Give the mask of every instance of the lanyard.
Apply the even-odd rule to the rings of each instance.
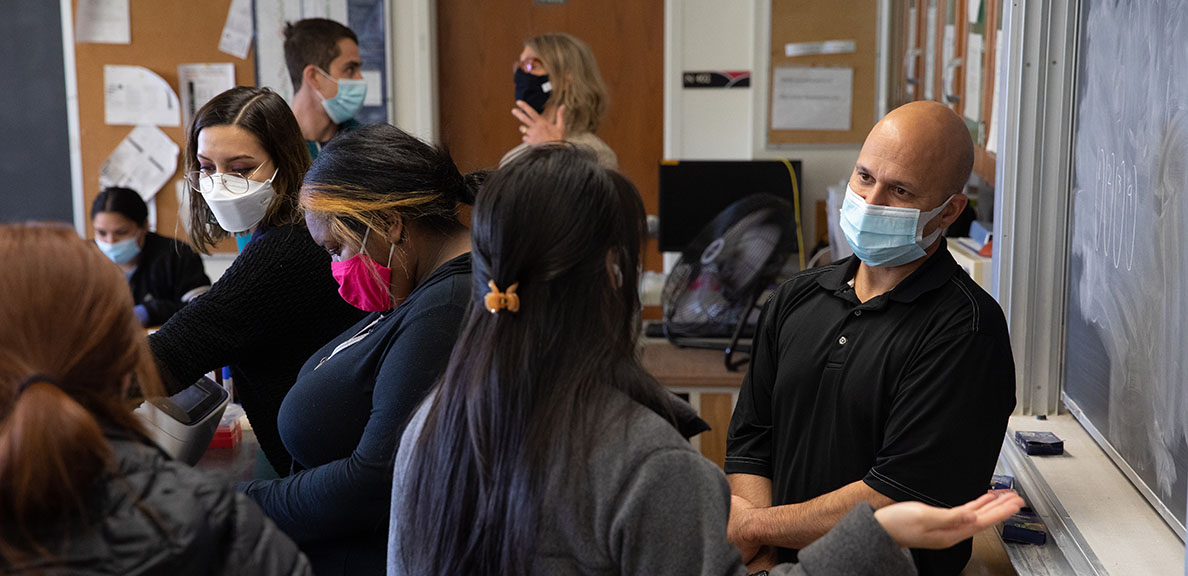
[[[319,368],[326,362],[342,351],[363,340],[374,328],[384,317],[382,314],[375,319],[350,338],[336,346],[329,355],[321,359],[315,368],[316,371]]]

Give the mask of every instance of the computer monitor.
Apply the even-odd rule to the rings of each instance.
[[[801,185],[801,162],[797,160],[784,161],[779,160],[727,161],[666,161],[661,163],[659,174],[659,244],[660,251],[673,252],[683,251],[706,225],[731,204],[746,196],[757,193],[765,193],[784,198],[790,203],[795,203],[790,164],[795,175],[797,187]]]

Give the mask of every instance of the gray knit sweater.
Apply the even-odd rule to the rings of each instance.
[[[560,470],[550,475],[541,509],[547,512],[541,520],[533,574],[566,575],[747,575],[738,552],[725,538],[731,494],[722,470],[691,448],[672,425],[652,411],[621,396],[610,410],[585,471],[587,498],[573,498]],[[800,552],[800,564],[784,564],[771,571],[772,576],[795,575],[908,575],[917,573],[910,558],[874,520],[872,508],[865,503],[855,508],[827,535]],[[396,457],[389,536],[388,575],[408,575],[400,549],[400,517],[405,507],[405,480],[411,453],[422,428],[431,402],[426,400],[406,428]]]

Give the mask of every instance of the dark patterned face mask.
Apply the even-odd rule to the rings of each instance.
[[[515,99],[526,103],[539,113],[543,113],[551,92],[552,88],[548,75],[536,76],[517,68],[514,75],[515,85]]]

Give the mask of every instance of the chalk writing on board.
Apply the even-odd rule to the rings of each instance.
[[[1123,263],[1127,272],[1133,269],[1136,238],[1138,208],[1136,186],[1138,178],[1137,165],[1124,160],[1118,161],[1113,153],[1107,154],[1099,148],[1099,157],[1093,191],[1093,202],[1097,218],[1094,228],[1093,251],[1103,255],[1118,270]]]
[[[1168,49],[1188,38],[1188,0],[1152,2],[1118,2],[1114,0],[1085,0],[1081,5],[1071,176],[1075,193],[1071,207],[1064,363],[1064,392],[1117,455],[1117,462],[1129,469],[1170,524],[1183,534],[1188,484],[1188,193],[1188,74],[1188,51]]]

